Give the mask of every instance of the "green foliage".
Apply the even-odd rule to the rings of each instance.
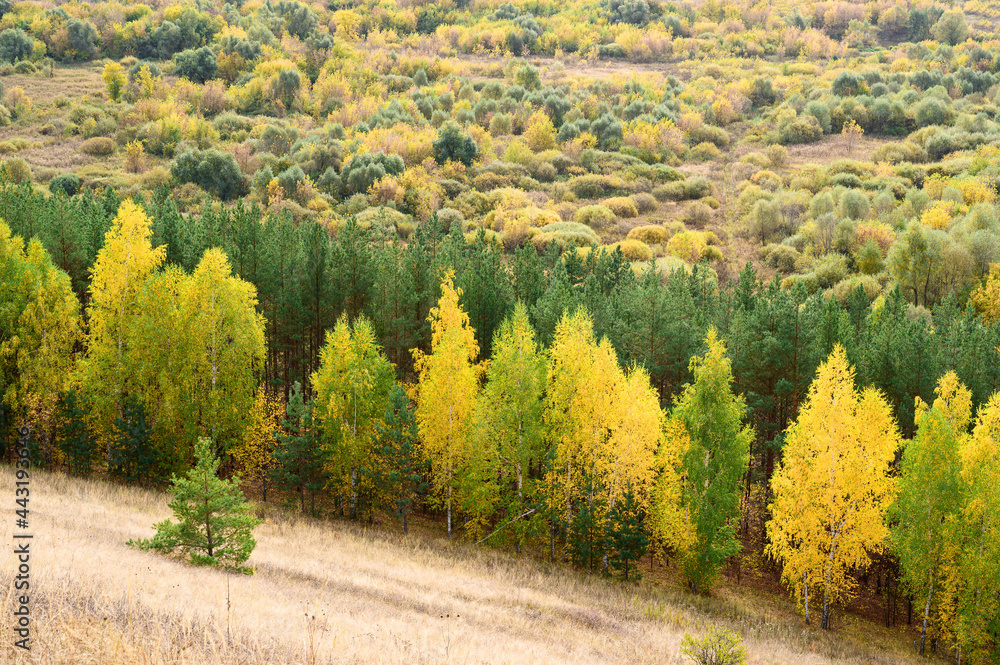
[[[49,183],[49,190],[54,194],[62,194],[66,196],[74,196],[79,192],[81,184],[80,178],[76,174],[70,173],[66,173],[54,177]]]
[[[450,160],[460,162],[466,166],[471,166],[478,155],[479,151],[477,144],[469,135],[462,132],[460,127],[453,122],[446,122],[439,130],[438,138],[433,143],[435,161],[440,165]]]
[[[115,419],[113,437],[108,464],[109,473],[113,476],[130,483],[143,482],[147,483],[158,482],[162,479],[162,462],[160,453],[152,439],[152,429],[147,418],[146,410],[136,398],[130,398],[125,400],[122,414]]]
[[[713,627],[704,638],[694,638],[687,634],[681,642],[680,653],[698,665],[742,665],[747,662],[746,651],[739,636],[732,632],[721,628]]]
[[[214,51],[206,46],[198,49],[189,49],[174,55],[175,67],[174,71],[176,75],[196,83],[203,83],[216,77],[217,69],[217,59]]]
[[[408,517],[418,497],[427,493],[429,489],[427,478],[429,474],[429,466],[420,446],[415,415],[409,399],[401,386],[394,385],[389,397],[389,403],[381,423],[378,427],[379,439],[381,446],[380,453],[386,463],[386,468],[382,472],[381,484],[395,513],[401,518],[404,534],[408,534]]]
[[[609,517],[611,524],[609,539],[611,548],[610,565],[612,569],[622,572],[625,581],[630,580],[630,571],[632,581],[639,581],[642,577],[638,570],[638,562],[646,553],[649,543],[644,516],[641,511],[632,488],[630,485],[622,498],[611,511]]]
[[[397,155],[387,155],[382,152],[358,154],[345,164],[340,175],[346,195],[358,193],[366,193],[373,183],[386,175],[401,176],[405,168],[402,158]]]
[[[694,543],[682,560],[681,569],[693,590],[708,590],[724,561],[738,552],[742,546],[736,536],[736,523],[739,517],[740,481],[747,469],[750,442],[753,436],[753,431],[742,423],[746,410],[745,400],[733,393],[731,362],[725,357],[725,347],[716,337],[714,330],[710,330],[706,342],[708,350],[703,357],[693,356],[690,367],[695,380],[682,394],[672,414],[683,422],[691,439],[691,444],[684,457],[683,467],[687,475],[682,501],[689,512],[694,532]]]
[[[222,199],[228,200],[239,196],[246,192],[246,182],[232,154],[215,150],[207,150],[203,151],[194,149],[187,151],[178,157],[171,166],[171,175],[181,182],[192,182]]]
[[[169,505],[177,522],[166,520],[155,525],[157,532],[152,539],[129,541],[129,545],[145,550],[152,549],[162,553],[177,551],[190,556],[191,561],[200,565],[217,565],[249,573],[254,571],[243,567],[256,545],[251,531],[262,522],[252,515],[252,506],[246,502],[239,487],[239,477],[227,480],[218,478],[219,460],[212,452],[210,439],[200,438],[195,449],[196,464],[184,477],[172,476],[172,491],[174,498]]]
[[[0,60],[12,63],[30,58],[33,52],[34,39],[18,28],[9,28],[0,32]]]
[[[100,453],[98,442],[89,432],[86,423],[88,413],[87,404],[74,390],[62,394],[56,414],[56,419],[58,423],[57,438],[58,447],[65,457],[70,473],[83,476],[89,475]]]
[[[286,433],[278,433],[278,439],[281,445],[275,450],[276,468],[271,469],[271,477],[278,488],[287,491],[296,491],[300,494],[301,511],[305,512],[305,495],[307,491],[310,496],[310,511],[315,514],[315,495],[325,487],[330,475],[326,469],[327,452],[322,444],[322,438],[318,427],[313,418],[313,403],[304,401],[300,384],[296,383],[287,404],[286,415],[281,424]]]

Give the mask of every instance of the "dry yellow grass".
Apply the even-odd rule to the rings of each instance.
[[[151,524],[169,516],[166,494],[35,471],[31,483],[33,649],[30,658],[12,646],[14,555],[0,555],[3,607],[0,622],[0,662],[81,665],[250,663],[680,663],[678,645],[685,632],[700,633],[711,623],[720,623],[743,633],[753,663],[909,663],[909,659],[887,653],[902,646],[888,633],[861,647],[843,633],[830,635],[804,630],[787,612],[732,595],[706,600],[678,592],[625,586],[530,560],[429,538],[408,538],[273,514],[257,531],[258,545],[249,562],[258,569],[254,576],[229,575],[126,547],[127,539],[152,536]],[[14,479],[9,467],[0,467],[0,496],[13,498]],[[4,542],[10,543],[14,516],[5,510]]]

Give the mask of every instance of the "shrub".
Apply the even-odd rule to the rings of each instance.
[[[11,63],[30,58],[33,53],[33,49],[34,39],[18,28],[9,28],[0,33],[0,60]]]
[[[690,153],[692,158],[699,161],[713,161],[721,158],[722,154],[720,150],[712,143],[704,142],[698,144],[691,149]]]
[[[178,157],[171,166],[171,173],[175,179],[183,183],[193,183],[223,200],[228,200],[244,194],[246,189],[244,179],[235,158],[231,153],[214,150],[189,150]]]
[[[174,74],[200,84],[215,78],[217,71],[217,61],[215,53],[208,46],[197,49],[189,49],[174,55],[175,65]]]
[[[70,49],[75,52],[77,59],[90,60],[97,55],[96,43],[98,40],[98,34],[95,26],[88,21],[82,21],[71,17],[66,23],[67,35],[69,43]]]
[[[443,164],[448,160],[459,162],[470,167],[478,155],[479,151],[477,144],[468,134],[462,132],[461,128],[455,123],[449,121],[442,125],[437,138],[433,143],[435,161],[439,164]]]
[[[694,638],[686,634],[682,641],[680,651],[682,655],[690,659],[699,665],[743,665],[746,661],[746,653],[740,637],[736,634],[725,629],[713,627],[707,636],[700,638]]]
[[[633,238],[621,241],[608,246],[608,251],[614,251],[615,248],[621,249],[625,257],[631,261],[650,261],[653,257],[653,253],[650,247],[644,241]]]
[[[607,207],[603,205],[590,205],[579,208],[574,214],[573,221],[579,223],[584,224],[592,228],[600,228],[609,224],[615,220],[615,213]]]
[[[635,204],[637,209],[640,214],[645,214],[656,210],[658,204],[656,199],[651,194],[645,193],[639,193],[630,197]]]
[[[624,218],[633,218],[638,216],[638,209],[635,203],[631,198],[621,197],[614,197],[604,201],[603,206],[611,210],[616,216]]]
[[[81,185],[80,178],[76,175],[72,173],[56,175],[49,183],[49,190],[54,194],[63,194],[67,196],[74,196],[79,192]]]
[[[694,144],[707,143],[711,144],[718,148],[723,149],[729,146],[730,142],[730,138],[727,132],[722,128],[711,125],[702,125],[690,131],[690,142]]]
[[[787,149],[783,146],[778,144],[774,144],[767,147],[765,151],[768,160],[773,168],[780,168],[784,166],[788,159],[789,155]]]
[[[453,226],[457,224],[462,231],[465,232],[465,215],[460,211],[453,208],[442,208],[437,211],[437,219],[444,232],[449,232]]]
[[[105,137],[94,137],[83,142],[80,147],[81,152],[94,156],[105,156],[113,154],[117,148],[117,144],[113,139]]]
[[[648,245],[653,244],[664,244],[667,240],[667,231],[663,226],[657,225],[647,225],[638,227],[629,231],[626,239],[630,239],[638,240]]]
[[[195,452],[197,463],[184,477],[172,476],[174,500],[169,504],[177,521],[166,520],[155,525],[157,532],[152,539],[133,541],[127,543],[142,550],[155,550],[162,553],[178,551],[189,555],[194,563],[204,565],[219,565],[247,572],[241,565],[248,559],[256,544],[251,531],[262,522],[252,515],[252,506],[246,502],[240,489],[238,476],[228,480],[220,479],[217,474],[220,463],[211,450],[211,441],[202,437],[196,445]]]
[[[30,167],[24,159],[20,158],[14,158],[0,162],[0,169],[6,171],[7,179],[15,183],[30,183],[32,180],[32,175]]]
[[[782,144],[803,144],[818,141],[823,136],[823,130],[819,120],[814,116],[810,114],[806,114],[799,117],[795,120],[787,123],[780,128],[779,133],[779,139]]]
[[[403,175],[405,168],[402,158],[397,155],[387,155],[381,151],[374,153],[367,153],[356,155],[342,168],[341,177],[346,194],[366,193],[374,182],[388,175],[399,176]]]
[[[845,257],[839,254],[834,254],[825,255],[817,258],[813,265],[813,271],[821,288],[830,288],[847,276],[847,267]]]
[[[592,174],[571,178],[567,183],[569,190],[578,197],[584,199],[594,199],[623,191],[626,187],[624,181],[614,176]]]

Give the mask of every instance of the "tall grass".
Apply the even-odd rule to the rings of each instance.
[[[0,555],[0,663],[65,663],[69,665],[166,664],[482,663],[680,663],[679,644],[685,632],[700,633],[712,624],[722,624],[743,634],[752,663],[909,663],[908,657],[893,654],[902,644],[891,636],[862,645],[841,634],[804,633],[801,623],[775,600],[728,596],[698,598],[676,591],[622,585],[531,560],[433,538],[410,537],[309,520],[274,510],[257,530],[258,546],[248,563],[258,569],[254,576],[232,575],[125,547],[127,539],[152,536],[151,524],[170,516],[165,493],[35,471],[32,480],[32,651],[29,657],[12,646],[13,577],[16,564],[14,555]],[[14,479],[10,468],[0,468],[0,497],[13,497]]]

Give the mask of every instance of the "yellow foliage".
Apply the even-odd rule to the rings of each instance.
[[[845,349],[838,344],[818,370],[797,420],[788,428],[783,462],[772,478],[774,497],[767,529],[771,542],[766,551],[783,562],[783,579],[796,597],[808,603],[808,590],[822,589],[825,629],[830,605],[850,598],[857,584],[850,570],[867,565],[871,554],[881,550],[888,535],[884,514],[896,495],[896,479],[889,472],[901,439],[890,406],[876,388],[855,389],[854,369],[848,365]]]
[[[925,211],[921,217],[921,224],[937,230],[943,230],[947,228],[951,222],[953,212],[955,205],[953,201],[937,201]]]
[[[259,482],[264,500],[266,500],[266,491],[269,471],[275,464],[273,453],[277,445],[276,433],[280,427],[284,409],[277,395],[268,392],[261,386],[257,391],[248,424],[239,443],[232,450],[232,455],[242,472],[243,480],[250,482]]]
[[[990,273],[984,282],[971,295],[970,302],[987,322],[993,323],[1000,319],[1000,263],[993,263],[991,267]]]
[[[537,152],[554,148],[555,144],[555,129],[550,117],[544,111],[538,110],[529,119],[524,135],[526,141],[532,151]]]

